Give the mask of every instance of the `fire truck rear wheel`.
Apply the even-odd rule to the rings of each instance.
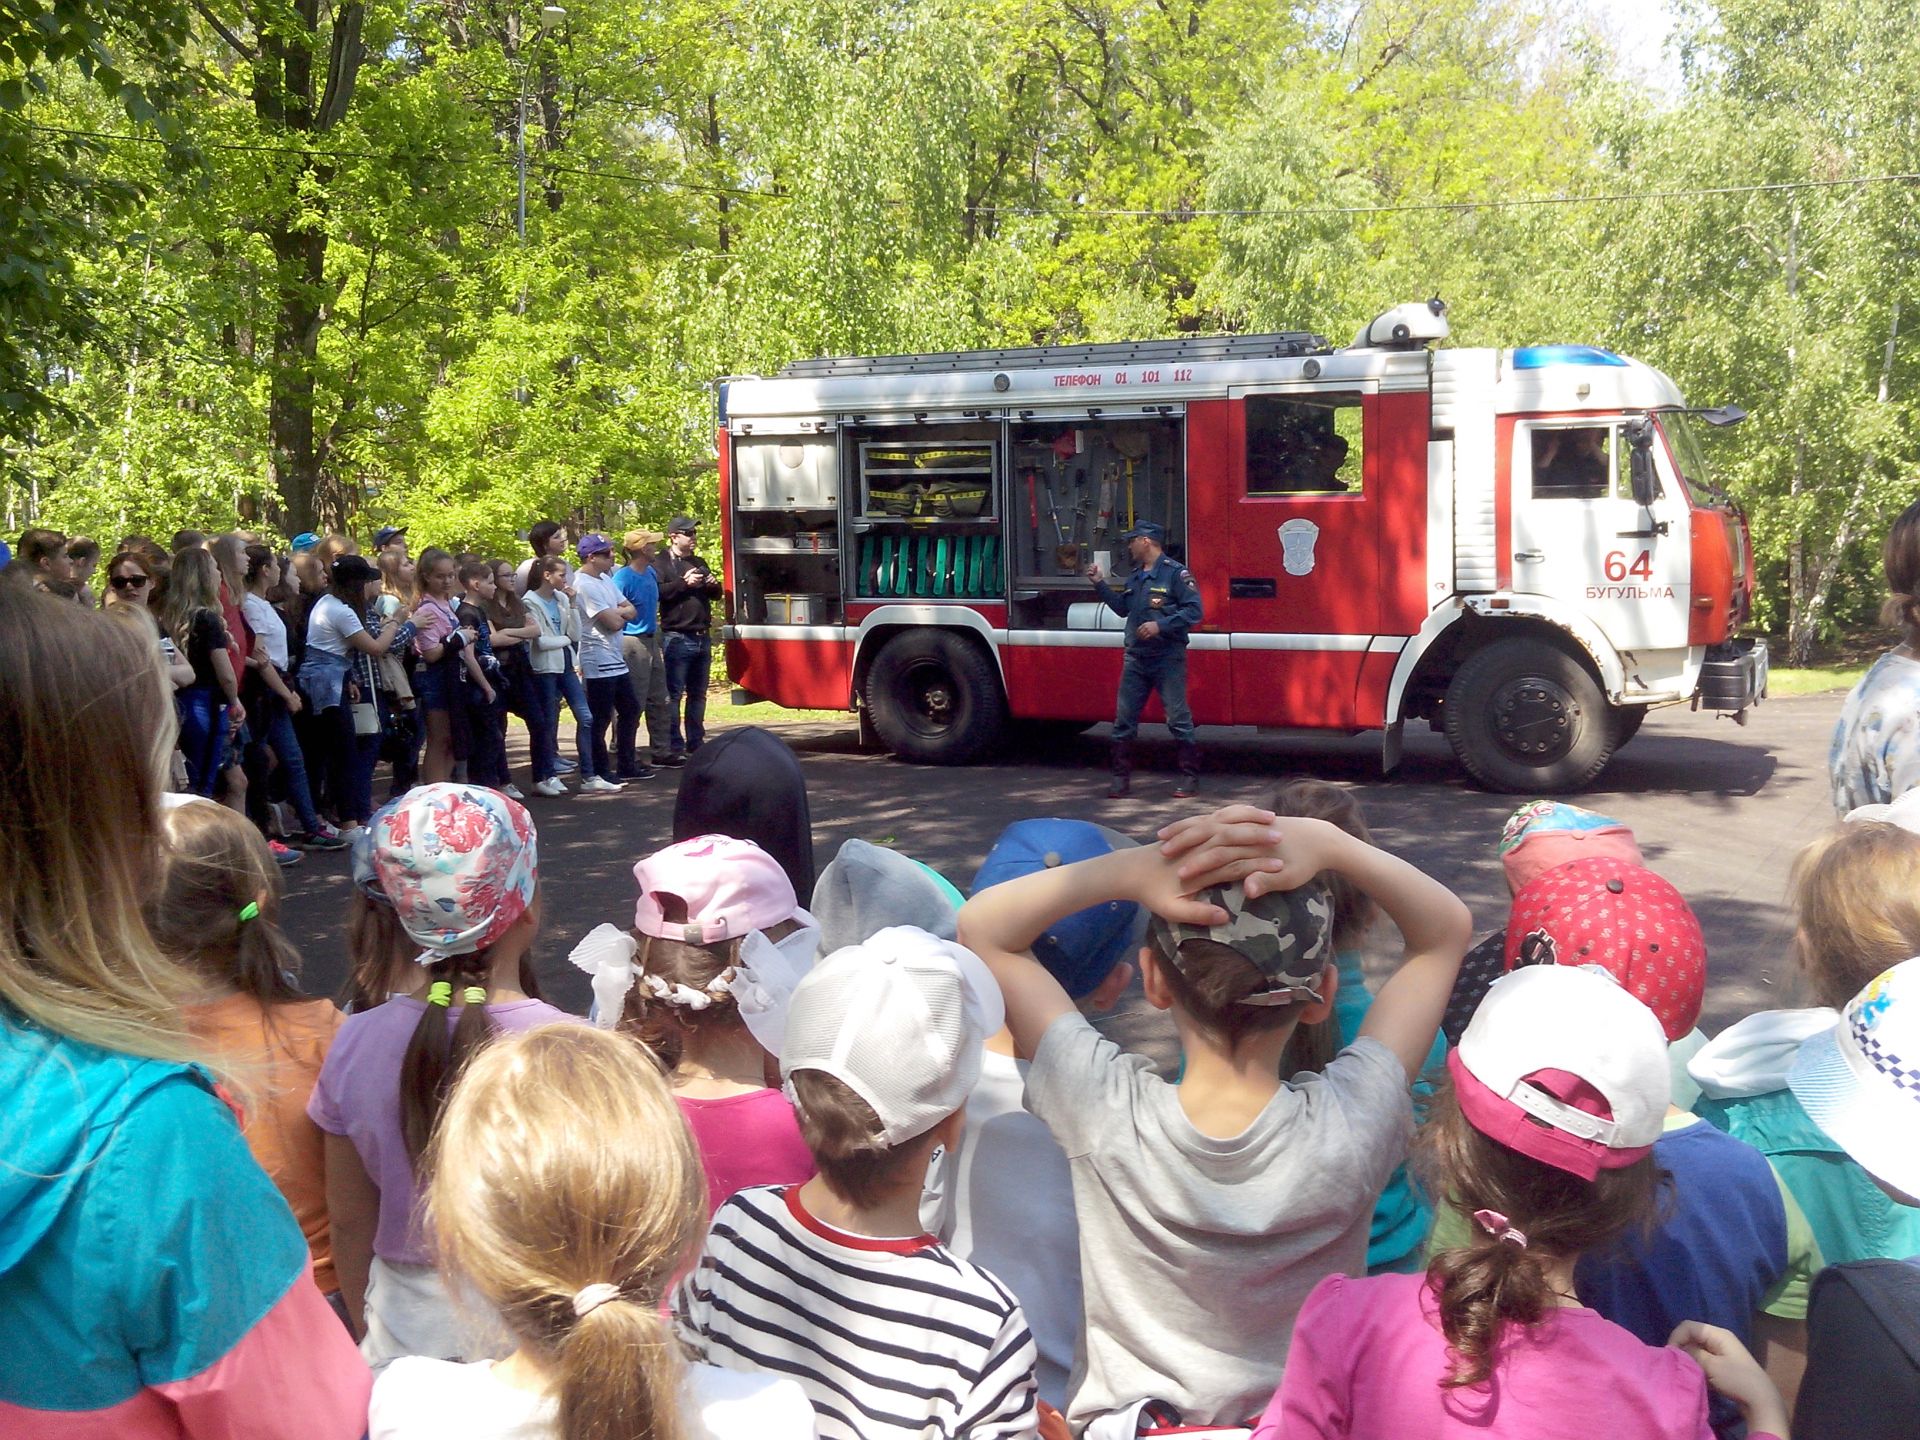
[[[960,636],[936,629],[906,631],[887,641],[867,671],[863,701],[883,742],[896,756],[915,763],[957,765],[977,760],[999,737],[1006,722],[1006,703],[998,674],[990,657],[977,645]]]
[[[1495,791],[1538,793],[1575,790],[1589,783],[1604,767],[1617,745],[1617,724],[1600,686],[1588,670],[1566,652],[1537,639],[1516,637],[1496,642],[1470,656],[1451,679],[1444,704],[1445,729],[1450,744],[1464,768],[1481,784]]]

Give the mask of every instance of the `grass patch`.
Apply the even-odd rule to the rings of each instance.
[[[837,723],[851,726],[857,722],[852,711],[792,709],[768,702],[737,706],[727,703],[727,692],[716,690],[710,694],[706,716],[709,729],[735,725],[752,725],[766,727],[795,723]]]
[[[1813,695],[1848,691],[1862,678],[1868,666],[1838,664],[1803,668],[1772,668],[1769,673],[1769,694],[1774,697]]]

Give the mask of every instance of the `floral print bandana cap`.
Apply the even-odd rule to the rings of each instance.
[[[374,868],[404,930],[423,949],[416,962],[427,965],[482,949],[500,937],[530,907],[537,882],[536,832],[526,808],[495,791],[471,785],[440,783],[417,787],[373,819]]]
[[[1642,855],[1629,828],[1618,820],[1559,801],[1535,800],[1519,807],[1505,822],[1498,846],[1511,891],[1515,895],[1546,871],[1574,861],[1595,858],[1611,858],[1633,866],[1642,865]]]

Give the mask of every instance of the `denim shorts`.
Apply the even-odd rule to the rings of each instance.
[[[421,663],[414,671],[412,681],[415,698],[420,710],[448,711],[451,707],[451,666],[446,659],[436,663]]]

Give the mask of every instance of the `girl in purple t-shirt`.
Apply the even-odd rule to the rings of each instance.
[[[752,842],[711,834],[678,843],[641,860],[633,869],[640,888],[633,931],[601,925],[574,951],[574,962],[595,975],[597,1020],[638,1033],[668,1068],[674,1095],[693,1132],[706,1175],[709,1214],[731,1195],[750,1186],[804,1183],[816,1169],[787,1096],[766,1083],[769,1061],[778,1055],[788,996],[812,962],[819,927],[798,904],[792,884],[778,862]]]
[[[1259,1440],[1391,1435],[1429,1440],[1575,1440],[1604,1428],[1612,1440],[1709,1440],[1708,1383],[1739,1404],[1755,1440],[1786,1433],[1786,1410],[1766,1374],[1730,1332],[1692,1320],[1679,1325],[1666,1347],[1653,1347],[1577,1302],[1572,1273],[1581,1253],[1602,1249],[1654,1216],[1661,1178],[1651,1150],[1662,1129],[1670,1089],[1665,1036],[1655,1015],[1599,968],[1544,965],[1518,970],[1495,981],[1447,1062],[1450,1083],[1437,1094],[1422,1142],[1433,1193],[1472,1218],[1473,1241],[1435,1256],[1425,1275],[1330,1276],[1316,1287],[1296,1317],[1282,1381],[1253,1435]]]
[[[536,838],[526,809],[491,789],[435,783],[417,788],[375,817],[372,848],[373,867],[405,933],[420,950],[418,987],[350,1017],[340,1026],[307,1110],[325,1134],[328,1205],[341,1297],[367,1360],[377,1369],[403,1354],[462,1360],[504,1354],[499,1337],[467,1319],[434,1269],[435,1256],[419,1222],[417,1165],[460,1068],[494,1033],[575,1019],[539,1000],[526,958],[539,925]]]

